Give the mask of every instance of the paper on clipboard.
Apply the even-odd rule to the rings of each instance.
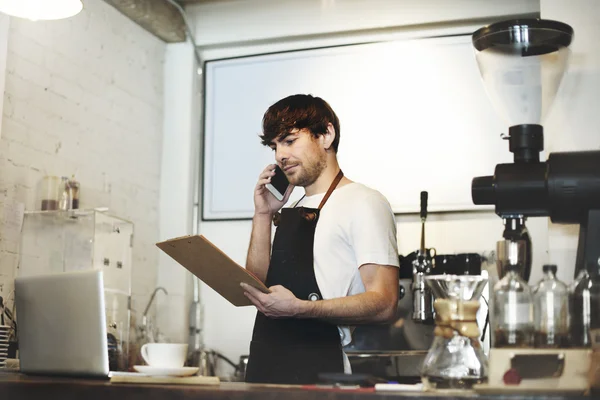
[[[235,306],[247,306],[252,304],[248,298],[244,295],[244,291],[240,285],[242,281],[266,293],[271,292],[258,278],[234,261],[202,235],[191,235],[170,239],[156,244],[159,248],[222,296]]]

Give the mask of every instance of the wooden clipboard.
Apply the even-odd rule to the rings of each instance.
[[[264,293],[270,293],[269,289],[255,276],[234,261],[202,235],[190,235],[156,243],[159,248],[222,296],[235,306],[247,306],[252,304],[248,298],[244,295],[244,291],[240,285],[242,281],[260,290]]]

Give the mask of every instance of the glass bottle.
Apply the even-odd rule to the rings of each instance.
[[[494,340],[492,345],[496,348],[507,347],[531,347],[533,343],[533,301],[531,289],[519,274],[520,265],[509,265],[504,266],[507,270],[504,277],[494,285],[493,300],[493,314],[492,321],[494,328]]]
[[[71,203],[72,209],[79,209],[79,197],[80,185],[78,181],[76,181],[74,175],[68,181],[68,185],[71,192]]]
[[[575,281],[569,289],[570,339],[570,343],[572,347],[591,347],[594,341],[592,335],[595,332],[600,332],[600,271],[592,271],[591,275],[587,270],[582,269]]]
[[[60,190],[60,197],[58,207],[59,210],[68,210],[72,209],[71,190],[70,190],[67,177],[61,177]]]
[[[534,343],[535,347],[544,348],[561,348],[568,347],[568,293],[567,286],[556,277],[557,265],[544,265],[543,268],[544,273],[543,277],[533,290],[534,310]]]

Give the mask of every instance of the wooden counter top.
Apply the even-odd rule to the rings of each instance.
[[[430,398],[481,399],[499,399],[506,398],[515,399],[521,396],[478,395],[472,392],[455,392],[451,393],[435,392],[376,392],[371,389],[350,390],[346,389],[310,389],[298,386],[263,385],[227,382],[222,382],[219,386],[138,384],[112,383],[107,380],[99,380],[27,376],[15,373],[0,373],[0,399],[15,400],[51,399],[70,400],[159,400],[187,400],[218,399],[263,400],[274,399],[297,400],[315,399],[320,400],[363,400],[389,398],[410,399]],[[529,399],[586,399],[593,398],[599,394],[590,396],[565,396],[556,394],[552,395],[523,396]]]

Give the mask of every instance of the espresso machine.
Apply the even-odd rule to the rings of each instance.
[[[518,268],[523,279],[528,281],[531,264],[531,241],[525,225],[528,217],[549,217],[553,223],[580,224],[575,276],[585,270],[592,282],[600,283],[600,151],[562,152],[549,154],[547,161],[540,161],[539,153],[544,149],[542,120],[557,92],[569,59],[573,30],[569,25],[556,21],[537,19],[517,19],[495,23],[475,31],[472,38],[478,64],[488,94],[494,105],[510,123],[508,136],[504,136],[514,157],[514,163],[497,164],[493,175],[477,177],[472,180],[472,199],[475,205],[493,205],[497,215],[503,219],[505,228],[503,238],[498,247],[500,262],[511,268]],[[590,349],[584,348],[537,349],[532,347],[510,348],[495,348],[490,349],[488,386],[521,391],[526,389],[555,390],[585,390],[589,386],[587,376],[590,366]]]
[[[420,193],[421,205],[420,209],[421,229],[420,248],[406,256],[399,255],[400,267],[398,289],[398,300],[394,322],[387,324],[369,324],[357,326],[353,333],[353,342],[343,348],[352,366],[353,373],[364,373],[388,380],[408,384],[421,383],[421,367],[429,349],[434,341],[433,300],[431,289],[426,285],[425,277],[432,273],[434,266],[435,249],[425,247],[425,224],[427,216],[428,193],[424,191]]]

